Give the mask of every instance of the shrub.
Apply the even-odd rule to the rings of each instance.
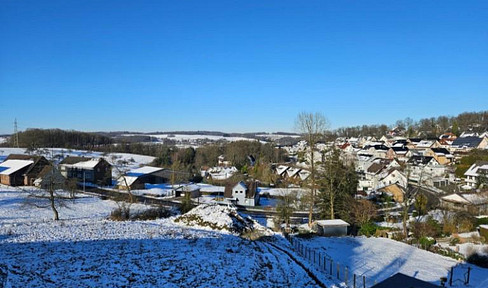
[[[483,217],[485,218],[478,218],[476,221],[476,226],[483,225],[488,225],[488,217]]]
[[[455,245],[460,243],[460,239],[458,238],[451,238],[449,244],[451,246],[455,246]]]
[[[378,227],[375,223],[370,222],[366,222],[368,223],[363,224],[360,229],[359,232],[360,235],[363,235],[369,237],[375,234],[376,231]]]
[[[130,219],[130,205],[129,205],[124,202],[121,204],[111,212],[109,219],[111,220],[118,221],[126,221]]]
[[[159,208],[151,208],[144,211],[138,214],[133,216],[133,220],[152,220],[162,218],[167,218],[171,216],[172,216],[171,210],[165,207],[161,206],[157,207]]]
[[[435,239],[430,237],[422,237],[419,240],[419,244],[422,246],[420,247],[426,250],[429,250],[430,247],[436,243]]]
[[[188,212],[192,209],[194,208],[194,207],[193,203],[191,199],[191,195],[188,193],[186,193],[181,203],[179,208],[181,213],[184,214]]]

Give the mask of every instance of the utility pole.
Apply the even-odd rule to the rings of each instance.
[[[16,148],[19,148],[19,142],[18,129],[17,120],[15,117],[14,124],[14,145],[12,145]]]

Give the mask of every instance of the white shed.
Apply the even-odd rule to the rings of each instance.
[[[315,221],[315,227],[314,227],[317,232],[318,235],[325,236],[334,236],[338,237],[347,235],[347,229],[350,224],[340,219],[335,219],[331,220],[321,220]]]

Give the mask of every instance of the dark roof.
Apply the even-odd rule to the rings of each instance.
[[[442,153],[446,155],[450,154],[452,153],[448,152],[450,151],[444,148],[431,148],[431,150],[435,153]]]
[[[417,143],[421,141],[423,139],[421,138],[409,138],[408,140],[412,143]]]
[[[483,139],[484,138],[474,137],[464,137],[462,138],[458,138],[453,141],[452,146],[456,146],[463,147],[463,146],[467,147],[476,148],[480,144]]]
[[[378,145],[368,145],[363,149],[365,150],[369,150],[367,149],[374,148],[376,150],[388,150],[390,149],[386,146],[382,144]]]
[[[62,164],[75,164],[77,163],[91,160],[91,158],[85,157],[68,156],[59,163]]]
[[[396,140],[393,144],[393,145],[398,144],[407,144],[408,142],[408,140],[406,139],[399,139],[401,140]]]
[[[8,160],[30,160],[35,161],[42,157],[42,156],[31,155],[17,154],[11,154],[5,159]]]
[[[398,147],[391,147],[391,148],[394,152],[407,151],[408,153],[409,149],[408,148],[404,146],[400,147],[396,146]]]
[[[47,166],[52,166],[52,165],[45,157],[41,156],[40,158],[39,156],[25,173],[26,175],[31,174],[35,174],[40,173],[43,168]]]
[[[384,165],[376,163],[373,163],[372,165],[368,167],[367,172],[376,174],[384,168]]]
[[[424,164],[424,165],[430,162],[433,158],[434,157],[428,156],[415,155],[409,158],[408,163],[419,164]]]
[[[399,273],[397,273],[389,278],[371,287],[374,288],[389,288],[393,287],[398,288],[432,288],[441,287],[422,280],[416,279],[416,278]]]

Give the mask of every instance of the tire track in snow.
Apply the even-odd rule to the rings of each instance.
[[[313,279],[319,286],[323,288],[327,288],[327,286],[309,269],[301,262],[289,252],[283,249],[272,243],[268,242],[261,242],[266,245],[267,244],[277,250],[280,251],[285,254],[295,263],[305,271],[309,277]],[[271,250],[273,250],[268,247],[267,248]]]

